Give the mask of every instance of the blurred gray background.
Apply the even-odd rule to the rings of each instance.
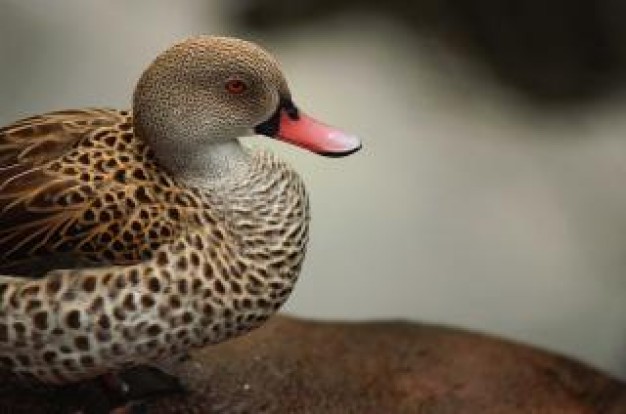
[[[563,23],[563,10],[527,7],[490,10],[490,0],[475,2],[476,7],[458,14],[453,0],[445,10],[423,1],[424,10],[403,10],[399,1],[384,2],[386,11],[362,1],[258,1],[149,0],[93,2],[81,0],[1,0],[0,5],[0,120],[3,124],[31,114],[70,107],[93,106],[127,107],[135,80],[152,58],[171,43],[193,34],[235,34],[260,42],[280,58],[297,102],[306,111],[363,137],[364,150],[348,159],[326,159],[260,138],[246,139],[252,146],[271,146],[303,174],[311,194],[313,222],[310,249],[300,281],[285,310],[304,317],[351,320],[397,318],[453,325],[500,335],[571,355],[626,379],[626,101],[621,90],[621,53],[620,20],[619,2],[596,2],[610,7],[599,17],[579,7],[575,16],[583,30]],[[557,2],[565,9],[582,2]]]

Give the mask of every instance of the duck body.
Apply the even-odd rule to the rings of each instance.
[[[308,236],[309,208],[303,182],[291,168],[268,152],[251,152],[240,144],[238,137],[254,134],[280,139],[323,155],[344,156],[359,150],[360,140],[319,122],[301,112],[294,103],[286,81],[274,57],[256,45],[234,38],[199,36],[184,40],[159,55],[142,74],[133,93],[132,112],[107,109],[66,110],[28,118],[0,129],[0,369],[6,378],[49,384],[65,384],[143,365],[158,365],[186,354],[191,348],[220,342],[257,327],[284,303],[293,288],[303,262]]]
[[[244,162],[237,165],[237,173],[205,181],[202,187],[179,182],[158,165],[146,143],[134,133],[132,115],[128,112],[95,109],[52,113],[21,121],[0,130],[0,158],[2,162],[0,197],[0,216],[2,260],[6,269],[19,268],[29,276],[43,271],[27,265],[58,256],[70,258],[64,264],[80,263],[82,267],[48,270],[39,278],[0,276],[0,366],[16,377],[58,385],[137,365],[148,364],[180,356],[193,347],[219,342],[257,327],[285,302],[297,278],[304,256],[308,231],[308,201],[302,181],[293,170],[268,152],[246,153]]]

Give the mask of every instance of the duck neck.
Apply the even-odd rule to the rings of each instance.
[[[227,180],[236,179],[250,169],[251,158],[248,152],[236,138],[217,142],[197,148],[195,147],[183,152],[179,148],[169,152],[166,159],[159,160],[171,173],[175,177],[184,183],[194,187],[212,187],[217,183]]]

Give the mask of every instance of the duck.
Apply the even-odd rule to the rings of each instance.
[[[139,78],[133,94],[131,110],[96,108],[57,111],[30,117],[0,128],[0,370],[10,379],[54,385],[69,384],[139,366],[152,366],[184,356],[192,349],[225,341],[259,327],[285,303],[296,283],[306,252],[310,216],[308,196],[301,178],[290,166],[269,151],[249,149],[239,138],[252,135],[280,140],[324,156],[343,157],[361,149],[359,138],[323,123],[301,111],[292,98],[289,86],[277,60],[258,44],[236,38],[202,35],[180,41],[156,57]]]

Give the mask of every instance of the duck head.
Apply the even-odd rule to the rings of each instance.
[[[145,71],[138,82],[133,99],[133,107],[135,130],[154,148],[166,154],[171,151],[197,153],[202,153],[201,147],[231,140],[254,133],[278,139],[327,156],[345,156],[358,150],[361,146],[358,138],[326,125],[304,114],[295,104],[278,63],[270,54],[255,44],[234,38],[206,36],[199,36],[185,40],[162,53]]]

